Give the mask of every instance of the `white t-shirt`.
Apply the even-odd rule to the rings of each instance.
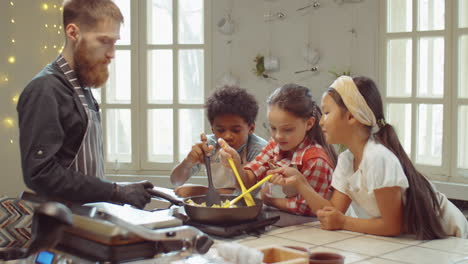
[[[353,202],[353,208],[358,218],[373,218],[382,216],[375,197],[374,190],[382,188],[400,186],[403,199],[406,190],[409,186],[408,181],[401,165],[398,159],[391,151],[381,144],[377,144],[374,140],[368,140],[364,148],[363,157],[358,169],[354,172],[353,166],[354,156],[348,149],[339,155],[337,165],[333,174],[332,181],[332,186],[337,190],[347,195]]]
[[[406,190],[409,186],[408,181],[401,165],[397,157],[388,149],[384,145],[376,143],[373,139],[369,139],[364,148],[363,157],[358,169],[354,172],[353,165],[354,155],[348,150],[339,155],[337,165],[333,174],[332,181],[332,186],[337,190],[345,194],[352,200],[351,209],[357,218],[373,218],[380,217],[381,215],[374,192],[375,189],[400,186],[402,193],[402,200],[405,204],[405,194]],[[468,222],[460,210],[449,201],[444,195],[433,188],[438,198],[442,213],[442,225],[447,235],[468,238]]]

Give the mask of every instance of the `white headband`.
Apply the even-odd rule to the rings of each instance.
[[[375,134],[379,131],[379,127],[374,114],[359,91],[356,85],[351,77],[347,76],[341,76],[335,80],[330,87],[334,88],[338,93],[341,97],[345,105],[354,117],[361,123],[368,126],[372,127],[371,134]]]

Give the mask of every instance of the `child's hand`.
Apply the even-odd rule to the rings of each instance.
[[[267,171],[267,175],[273,175],[271,179],[268,181],[270,182],[277,185],[284,186],[297,186],[298,184],[302,184],[305,179],[303,175],[296,169],[291,167],[281,167],[279,168]]]
[[[206,136],[203,132],[200,136],[201,138],[201,142],[194,145],[193,145],[191,150],[188,155],[187,154],[186,160],[191,163],[192,166],[198,163],[200,163],[204,164],[204,153],[206,153],[206,155],[210,155],[208,154],[215,148],[212,146],[208,146],[207,143],[207,138]]]
[[[271,191],[270,184],[266,183],[265,182],[263,189],[262,187],[260,194],[261,192],[261,198],[264,204],[267,205],[272,205],[272,201],[273,197],[271,193]]]
[[[225,167],[230,168],[230,165],[228,161],[229,157],[230,159],[231,157],[238,168],[241,163],[240,161],[240,157],[236,150],[228,145],[222,138],[218,138],[218,144],[219,144],[221,148],[220,153],[220,159],[222,163]]]
[[[342,212],[333,207],[329,206],[326,206],[322,209],[318,210],[316,216],[317,214],[318,219],[320,220],[322,229],[328,230],[332,230],[343,229],[344,224],[345,220],[345,217]]]

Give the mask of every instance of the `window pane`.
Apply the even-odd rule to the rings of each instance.
[[[190,151],[193,144],[200,141],[200,135],[204,130],[204,122],[203,109],[180,109],[179,112],[179,161],[182,161]]]
[[[401,104],[391,103],[393,104],[388,104],[387,109],[387,122],[392,125],[395,129],[402,145],[406,152],[410,155],[411,151],[411,115],[412,117],[411,110],[411,104]]]
[[[112,61],[109,66],[109,72],[110,72],[108,81],[106,85],[106,99],[107,103],[112,104],[131,104],[131,61],[130,50],[116,50],[115,57]]]
[[[387,32],[408,32],[412,31],[412,1],[404,0],[387,0]]]
[[[202,104],[204,96],[204,54],[203,50],[180,50],[179,57],[179,102],[183,104]]]
[[[174,162],[173,133],[173,109],[153,109],[148,111],[148,159],[150,162],[169,163]]]
[[[418,67],[418,86],[417,93],[418,97],[426,97],[439,98],[443,97],[444,91],[444,39],[441,37],[432,37],[430,38],[421,38],[419,42]]]
[[[102,100],[101,98],[102,92],[102,88],[94,88],[92,89],[91,90],[91,91],[94,97],[98,103],[99,104],[101,104]]]
[[[445,23],[445,0],[418,0],[418,5],[419,9],[418,16],[419,14],[418,21],[418,29],[423,31],[428,30],[443,30]]]
[[[147,7],[148,13],[147,11],[148,22],[147,26],[148,30],[148,44],[173,44],[173,25],[172,21],[173,11],[172,0],[147,0],[148,9]]]
[[[416,163],[423,164],[439,166],[442,164],[442,148],[443,126],[443,106],[440,104],[420,104],[418,107],[418,113],[416,141],[417,145],[416,154]]]
[[[131,109],[107,109],[106,124],[107,162],[124,162],[128,163],[131,162],[132,149],[131,134]]]
[[[459,98],[468,98],[468,35],[464,35],[460,37],[459,41],[459,45],[458,68],[459,70],[458,75],[458,94]]]
[[[156,104],[173,104],[173,54],[172,50],[169,50],[152,50],[148,52],[148,102]]]
[[[120,31],[120,40],[116,41],[116,45],[129,45],[131,41],[131,13],[130,0],[112,0],[116,3],[124,17],[124,22],[121,26]]]
[[[459,106],[458,115],[458,132],[457,130],[458,136],[458,151],[457,149],[458,155],[458,168],[467,169],[468,169],[468,139],[467,135],[468,127],[468,106],[466,105],[462,105],[464,106]]]
[[[396,39],[394,40],[389,40],[387,46],[387,96],[392,97],[411,97],[412,81],[412,39]]]
[[[459,20],[459,26],[460,28],[464,28],[468,27],[468,0],[459,0],[459,12],[458,16]]]
[[[178,22],[179,26],[178,35],[178,39],[180,44],[203,44],[204,40],[203,19],[203,0],[179,0],[178,3],[179,10],[178,15]]]

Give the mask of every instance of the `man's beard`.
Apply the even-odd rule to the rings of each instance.
[[[88,48],[85,40],[83,40],[78,46],[73,56],[74,60],[74,69],[77,75],[78,80],[83,87],[93,87],[98,88],[102,86],[107,81],[109,74],[107,66],[109,61],[107,59],[99,60],[92,59],[89,55]]]

